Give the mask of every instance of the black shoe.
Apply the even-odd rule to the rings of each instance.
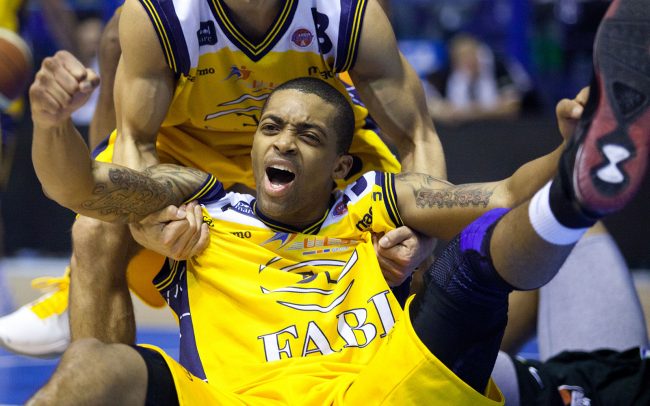
[[[581,210],[587,217],[596,218],[620,210],[629,202],[638,190],[646,171],[650,141],[650,0],[614,0],[610,6],[598,29],[594,47],[594,74],[586,107],[578,126],[563,155],[560,172],[564,189],[569,186]]]

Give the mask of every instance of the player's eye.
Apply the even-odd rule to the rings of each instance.
[[[321,141],[319,136],[311,132],[301,133],[301,138],[311,145],[320,145]]]
[[[267,135],[271,135],[276,134],[279,130],[279,126],[273,123],[266,123],[261,126],[261,130],[263,134]]]

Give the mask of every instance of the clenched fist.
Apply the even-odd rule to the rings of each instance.
[[[45,129],[58,126],[66,122],[74,111],[86,102],[94,89],[99,85],[100,79],[95,72],[87,68],[77,59],[67,51],[59,51],[54,56],[45,58],[40,69],[36,74],[35,79],[29,90],[31,105],[32,116],[35,126]]]

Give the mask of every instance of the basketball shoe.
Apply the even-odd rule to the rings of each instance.
[[[70,334],[68,318],[69,267],[63,277],[56,278],[44,277],[32,280],[32,286],[37,289],[49,290],[49,293],[30,303],[23,306],[16,311],[6,316],[0,318],[0,345],[10,351],[19,354],[37,357],[49,358],[61,355],[67,347],[70,341]]]
[[[562,188],[574,203],[573,209],[585,220],[593,220],[620,210],[635,196],[645,175],[650,144],[650,6],[646,0],[613,0],[599,27],[594,44],[594,76],[591,83],[589,99],[573,136],[569,141],[560,163],[561,167],[555,184]],[[565,224],[569,226],[580,226],[580,224]]]

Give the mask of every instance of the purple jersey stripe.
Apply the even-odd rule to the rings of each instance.
[[[174,7],[173,1],[159,0],[149,0],[150,4],[154,7],[157,14],[163,26],[171,47],[176,63],[175,73],[187,75],[191,67],[190,58],[182,28]]]
[[[366,0],[341,0],[341,13],[339,25],[337,50],[335,72],[343,72],[351,69],[355,62],[361,30],[366,4]]]
[[[195,338],[188,297],[186,264],[183,260],[179,265],[174,283],[173,283],[160,292],[167,301],[169,306],[176,314],[179,320],[180,338],[179,363],[196,377],[205,380],[206,376],[199,354]]]

